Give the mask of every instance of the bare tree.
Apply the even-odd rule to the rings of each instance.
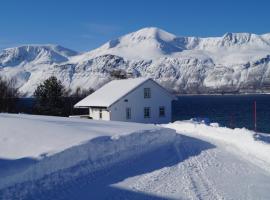
[[[18,93],[18,88],[16,88],[16,79],[12,78],[13,79],[6,79],[2,77],[0,77],[0,111],[3,112],[15,112],[16,110],[16,104],[20,96],[19,91]]]

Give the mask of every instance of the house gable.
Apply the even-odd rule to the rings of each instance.
[[[143,83],[134,89],[124,96],[122,97],[108,108],[111,114],[111,120],[122,121],[138,122],[145,123],[166,123],[171,121],[171,103],[175,96],[168,94],[166,90],[158,86],[154,81],[150,80]],[[144,88],[150,88],[151,94],[151,98],[144,98]],[[147,111],[150,112],[150,117],[144,117],[144,109],[147,108]],[[159,116],[159,110],[161,107],[166,114],[163,116]]]
[[[160,92],[167,96],[171,98],[171,100],[176,100],[176,99],[175,95],[171,94],[169,91],[153,80],[152,79],[148,79],[146,80],[137,86],[121,97],[111,104],[109,107],[113,106],[113,105],[122,100],[126,98],[129,94],[133,92],[139,88],[143,87],[147,82],[149,82],[153,83],[153,87],[155,87],[159,88]]]

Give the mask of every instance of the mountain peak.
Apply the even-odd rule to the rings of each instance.
[[[26,44],[28,45],[23,45],[15,47],[9,48],[4,49],[3,51],[32,51],[34,50],[39,51],[43,50],[50,51],[61,52],[67,55],[68,56],[72,56],[78,54],[78,53],[74,51],[67,48],[60,46],[62,45],[48,44]]]
[[[133,38],[142,39],[159,39],[165,41],[170,41],[176,38],[176,36],[159,28],[155,27],[147,27],[139,30],[130,34],[126,35],[127,36],[131,35]]]
[[[246,41],[250,40],[250,39],[253,34],[249,33],[235,33],[227,32],[229,33],[225,33],[223,37],[223,39],[233,40],[238,39],[238,40],[242,39],[242,40],[244,39]]]
[[[0,54],[0,66],[14,66],[23,63],[31,62],[35,61],[36,64],[45,63],[62,62],[67,61],[69,56],[72,56],[77,55],[77,52],[70,50],[59,45],[55,45],[49,44],[43,45],[34,44],[30,45],[24,45],[12,48],[8,48],[1,51]]]
[[[206,38],[194,37],[178,37],[161,29],[154,27],[147,27],[110,41],[98,48],[94,50],[77,55],[77,53],[58,45],[26,45],[18,47],[6,49],[0,52],[0,74],[9,78],[16,77],[18,83],[18,87],[22,93],[32,94],[37,84],[54,74],[65,86],[74,90],[78,87],[85,89],[93,88],[95,89],[104,83],[110,80],[111,71],[118,70],[130,71],[137,76],[149,76],[157,80],[165,86],[177,92],[199,92],[204,93],[211,92],[250,91],[254,92],[259,91],[270,91],[270,81],[266,77],[270,77],[269,63],[270,41],[270,34],[259,35],[247,33],[227,33],[220,37],[210,37]]]
[[[269,45],[266,43],[268,42],[264,40],[263,35],[259,35],[250,33],[227,33],[222,37],[222,41],[226,46],[239,45],[247,44],[256,45]]]
[[[157,58],[170,53],[180,51],[182,50],[182,47],[179,47],[179,41],[175,41],[177,37],[174,35],[156,27],[146,27],[134,32],[125,35],[116,39],[110,41],[101,47],[93,51],[89,54],[105,54],[110,54],[114,55],[123,56],[130,59],[136,59],[140,58],[147,59]]]

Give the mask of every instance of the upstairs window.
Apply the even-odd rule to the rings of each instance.
[[[151,92],[150,88],[144,88],[144,98],[151,98]]]
[[[159,109],[159,117],[165,117],[165,107],[164,106],[160,106]]]
[[[151,112],[150,107],[145,107],[144,110],[144,118],[150,118]]]

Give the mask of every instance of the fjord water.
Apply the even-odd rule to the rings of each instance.
[[[257,104],[257,130],[261,132],[268,133],[270,134],[270,95],[187,95],[185,96],[178,96],[178,100],[173,102],[173,121],[180,120],[188,120],[192,118],[208,118],[212,122],[218,122],[222,126],[233,128],[240,128],[244,127],[251,130],[254,130],[254,100]],[[23,98],[19,100],[18,106],[18,112],[33,114],[33,107],[35,100],[32,98]],[[72,109],[73,103],[72,105],[68,99],[64,104],[68,104]],[[86,109],[86,114],[88,111]],[[74,111],[71,112],[74,114]]]
[[[254,101],[256,101],[257,107],[257,131],[266,133],[270,133],[270,95],[189,95],[185,96],[178,96],[178,100],[173,102],[173,121],[180,120],[187,120],[193,118],[208,118],[212,122],[218,122],[222,126],[234,128],[240,128],[244,127],[251,130],[254,130]]]

